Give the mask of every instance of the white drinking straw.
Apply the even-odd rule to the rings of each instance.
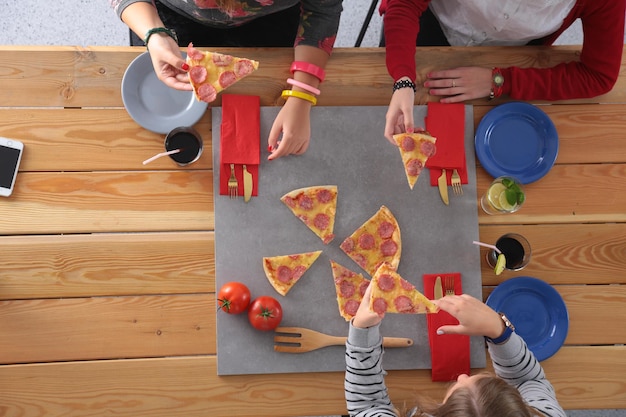
[[[182,150],[180,149],[176,149],[170,151],[164,152],[154,155],[154,156],[143,161],[143,165],[145,165],[161,157],[178,153]]]
[[[487,247],[492,249],[496,251],[496,253],[501,254],[502,252],[494,245],[489,244],[477,241],[473,241],[472,243],[477,245]]]

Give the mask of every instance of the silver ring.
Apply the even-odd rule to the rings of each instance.
[[[455,88],[456,86],[454,78],[452,81],[452,88]]]

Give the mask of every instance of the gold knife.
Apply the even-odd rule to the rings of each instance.
[[[443,290],[442,286],[441,277],[437,276],[435,281],[434,288],[434,300],[439,299],[443,297]]]
[[[244,193],[244,201],[247,202],[250,200],[252,193],[253,183],[252,179],[252,175],[247,169],[246,165],[244,163],[243,167],[243,171]]]
[[[438,179],[438,186],[441,198],[444,203],[444,204],[448,205],[449,203],[448,195],[447,182],[446,170],[442,168],[442,173]]]

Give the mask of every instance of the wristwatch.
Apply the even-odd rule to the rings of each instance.
[[[492,70],[492,86],[490,92],[489,99],[491,100],[498,97],[502,94],[502,89],[504,82],[504,77],[500,69],[501,68],[494,67]]]
[[[507,340],[508,340],[511,335],[515,329],[514,325],[511,322],[503,312],[497,312],[504,323],[505,327],[504,331],[499,337],[495,338],[486,338],[489,342],[496,344],[501,344]]]

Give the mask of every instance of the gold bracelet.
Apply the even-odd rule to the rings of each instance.
[[[314,105],[316,105],[317,102],[317,98],[310,94],[298,91],[290,90],[283,90],[281,94],[281,97],[285,99],[289,97],[294,97],[308,101]]]

